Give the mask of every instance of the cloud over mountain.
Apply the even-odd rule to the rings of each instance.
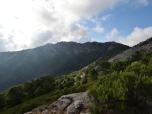
[[[14,1],[8,0],[4,0],[0,1],[0,16],[1,14],[0,23],[0,33],[4,33],[0,37],[0,41],[2,46],[0,50],[0,51],[13,50],[22,50],[20,49],[30,48],[46,44],[47,43],[53,43],[61,41],[72,41],[70,40],[81,42],[91,41],[93,39],[88,36],[89,33],[88,28],[81,24],[80,23],[81,21],[90,19],[95,15],[100,13],[108,9],[112,9],[117,6],[121,4],[129,3],[131,0],[124,1],[124,0],[88,0],[80,0],[82,1],[74,0],[38,0],[12,0]],[[133,0],[141,4],[145,5],[149,4],[147,0],[142,1],[140,0]],[[100,32],[100,33],[104,31],[104,29],[97,26],[97,28],[93,30]]]

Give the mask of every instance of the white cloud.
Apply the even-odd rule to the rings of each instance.
[[[148,0],[137,0],[138,2],[139,3],[145,6],[149,4]]]
[[[111,32],[106,34],[106,38],[109,40],[111,40],[115,38],[119,32],[118,31],[116,28],[113,28]]]
[[[112,14],[110,14],[103,16],[101,19],[104,21],[106,21],[108,18],[112,16]]]
[[[40,45],[44,45],[46,43],[55,43],[63,40],[66,41],[71,41],[71,40],[75,41],[84,42],[92,39],[88,37],[88,29],[85,27],[79,24],[74,24],[84,19],[90,19],[95,15],[108,9],[111,9],[122,3],[126,3],[126,1],[122,0],[0,0],[0,31],[2,31],[3,35],[0,42],[3,46],[0,50],[6,50],[10,51],[15,50],[19,50],[27,48],[35,47]],[[102,32],[103,29],[99,27],[99,32]]]
[[[152,25],[151,27],[145,28],[143,29],[138,27],[134,28],[133,32],[125,38],[125,37],[120,36],[117,41],[124,44],[131,46],[133,46],[137,44],[142,41],[144,41],[148,38],[152,37]]]
[[[100,27],[100,25],[99,25],[95,28],[93,28],[93,30],[99,33],[103,33],[104,32],[104,28]]]
[[[129,3],[131,7],[137,7],[135,8],[143,7],[147,6],[149,4],[149,0],[128,0],[128,4]]]

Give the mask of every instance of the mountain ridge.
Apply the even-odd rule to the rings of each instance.
[[[94,61],[99,58],[102,57],[108,56],[119,52],[120,51],[124,50],[129,48],[129,46],[125,46],[125,45],[114,42],[99,43],[97,42],[88,42],[81,44],[82,43],[70,42],[59,42],[55,44],[46,44],[46,45],[31,49],[14,52],[1,52],[0,55],[0,70],[1,68],[0,75],[0,91],[2,91],[12,86],[24,83],[25,82],[34,78],[38,78],[41,76],[50,74],[54,76],[54,77],[62,75],[71,73],[72,72],[80,69]]]

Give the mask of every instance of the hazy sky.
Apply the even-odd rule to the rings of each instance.
[[[93,41],[103,42],[114,41],[119,42],[127,45],[132,46],[148,38],[152,37],[152,0],[0,0],[0,52],[7,51],[13,51],[31,48],[43,45],[47,43],[54,43],[62,41],[74,41],[84,43],[82,42]]]

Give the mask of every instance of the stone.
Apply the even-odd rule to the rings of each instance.
[[[75,101],[80,101],[81,99],[83,108],[88,108],[88,105],[92,104],[94,99],[92,97],[91,100],[89,98],[87,94],[89,92],[87,91],[80,96],[75,97],[74,100]]]
[[[81,112],[80,114],[92,114],[90,112],[86,113]]]
[[[147,53],[151,51],[152,43],[144,45],[138,45],[129,49],[128,49],[125,51],[119,54],[108,60],[108,62],[113,63],[118,60],[122,60],[128,58],[128,57],[131,58],[133,54],[137,51],[143,50],[147,52],[145,54],[144,52],[142,56],[143,58],[146,54]]]
[[[88,91],[85,92],[75,93],[61,96],[57,101],[53,103],[49,106],[46,106],[44,105],[34,109],[30,112],[24,113],[27,114],[66,114],[64,113],[71,114],[77,114],[75,113],[84,114],[90,114],[88,107],[89,105],[93,103],[93,98],[89,99],[88,94],[87,96]]]
[[[60,99],[57,103],[59,108],[64,109],[70,104],[71,104],[72,101],[68,99]]]
[[[44,109],[46,110],[43,110],[41,114],[48,114],[48,109]]]
[[[64,110],[66,107],[72,103],[74,98],[77,96],[81,95],[85,92],[80,92],[82,93],[75,93],[61,96],[54,104],[58,105],[58,107]]]
[[[77,110],[74,105],[74,103],[70,104],[70,106],[68,106],[67,110],[67,114],[75,114]]]
[[[75,108],[77,108],[81,106],[83,101],[84,100],[77,100],[79,101],[75,101],[74,104]]]

